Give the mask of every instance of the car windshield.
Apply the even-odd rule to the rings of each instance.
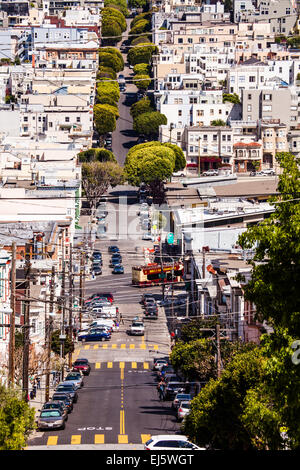
[[[75,366],[80,365],[87,365],[87,361],[76,361],[74,364]]]
[[[60,408],[60,404],[58,403],[47,403],[45,404],[44,404],[43,408],[44,410],[51,409],[55,409]]]
[[[173,389],[175,389],[183,387],[184,384],[176,383],[169,383],[168,388]]]
[[[181,403],[181,408],[190,409],[190,403]]]
[[[63,395],[53,395],[52,400],[55,401],[59,401],[68,402],[70,401],[68,397],[69,396]]]
[[[143,327],[144,326],[143,323],[139,322],[136,322],[132,323],[132,326],[135,327]]]
[[[79,377],[71,375],[69,377],[68,375],[65,379],[66,381],[70,381],[68,380],[73,381],[80,379],[79,378]]]
[[[190,398],[190,395],[188,394],[178,394],[176,398],[181,400],[185,400]]]
[[[42,411],[40,417],[43,418],[60,417],[61,415],[59,411],[57,410],[45,410],[47,411]]]

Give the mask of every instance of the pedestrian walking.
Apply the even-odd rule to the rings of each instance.
[[[120,324],[123,324],[124,326],[124,322],[122,314],[120,312]]]
[[[161,380],[158,385],[159,400],[162,401],[164,400],[165,396],[165,390],[166,384],[164,380]]]
[[[40,378],[38,375],[36,378],[36,383],[37,389],[41,389],[40,382]]]

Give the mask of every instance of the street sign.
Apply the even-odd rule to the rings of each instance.
[[[168,244],[173,244],[174,242],[174,233],[170,232],[169,232],[167,236],[167,240]]]

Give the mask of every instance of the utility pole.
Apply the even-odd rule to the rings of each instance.
[[[23,354],[23,374],[22,381],[23,391],[25,395],[25,401],[28,402],[29,384],[29,379],[28,375],[29,371],[29,342],[30,310],[30,284],[31,264],[30,260],[29,255],[26,255],[25,268],[26,290],[26,297],[24,309],[24,331]]]
[[[46,326],[47,340],[46,339],[47,347],[47,356],[46,375],[45,398],[45,402],[49,401],[50,385],[50,370],[51,348],[52,326],[54,310],[54,304],[55,282],[55,266],[52,266],[51,276],[50,297],[50,301],[49,316],[48,321]]]
[[[217,378],[220,378],[221,374],[221,361],[220,342],[220,325],[218,322],[216,325],[216,334],[217,352]]]
[[[84,266],[84,254],[82,251],[80,254],[80,311],[79,315],[80,329],[82,328],[82,314],[84,307],[84,274],[83,270]]]
[[[61,293],[62,303],[62,317],[61,334],[61,338],[60,355],[63,362],[64,359],[64,350],[65,322],[65,308],[66,304],[65,293],[65,253],[64,234],[62,237],[62,289]],[[64,377],[64,366],[62,366],[62,374],[61,378],[63,381]]]
[[[72,355],[71,346],[73,338],[72,308],[73,306],[73,263],[72,258],[73,254],[72,249],[72,244],[70,244],[69,263],[69,326],[68,330],[69,344],[69,352],[68,357],[69,359],[68,364],[70,369],[72,366]]]
[[[12,311],[10,317],[10,326],[9,349],[9,369],[8,380],[10,385],[14,386],[15,359],[15,313],[16,301],[15,303],[16,297],[16,244],[14,241],[12,244],[12,252],[11,275],[11,299],[10,306]]]
[[[201,142],[201,138],[199,135],[198,144],[198,176],[202,175],[201,174],[201,147],[200,149]]]

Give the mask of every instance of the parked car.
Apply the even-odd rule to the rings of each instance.
[[[76,372],[74,371],[68,373],[65,379],[65,381],[71,381],[77,384],[77,388],[82,388],[84,385],[83,375],[80,371]]]
[[[113,274],[124,274],[124,267],[121,265],[115,265],[112,271]]]
[[[145,330],[143,322],[139,321],[133,321],[130,327],[129,332],[130,335],[136,335],[134,336],[142,335],[143,337]]]
[[[198,450],[206,450],[206,448],[201,448],[194,444],[190,442],[186,436],[182,435],[154,435],[146,442],[144,446],[144,450],[154,450],[152,451],[167,450],[171,451],[178,450],[185,450],[189,451]]]
[[[218,176],[219,173],[218,170],[214,169],[210,169],[208,170],[203,172],[202,175],[205,176]]]
[[[80,370],[85,375],[89,375],[91,370],[90,364],[89,363],[87,359],[78,358],[72,365],[73,370]]]
[[[119,253],[120,251],[118,247],[116,246],[109,246],[108,248],[108,252],[111,253]]]
[[[101,266],[97,263],[98,264],[93,263],[92,268],[92,272],[96,275],[100,275],[102,274],[102,270]]]
[[[183,171],[177,171],[179,172],[175,172],[171,175],[174,177],[184,177],[185,175]]]
[[[66,421],[68,418],[68,412],[67,407],[62,403],[64,402],[53,401],[49,401],[43,404],[42,410],[39,410],[40,412],[44,410],[58,409],[60,411],[65,415]]]
[[[68,393],[60,392],[55,392],[52,397],[52,402],[59,402],[64,404],[64,405],[67,409],[68,413],[72,413],[71,412],[73,409],[73,402],[69,394]]]
[[[182,392],[184,391],[185,383],[183,382],[172,382],[170,381],[167,385],[165,391],[165,399],[168,400],[173,400],[177,393]]]
[[[163,366],[168,365],[168,361],[164,359],[156,359],[153,366],[153,370],[157,370],[155,371],[161,370]]]
[[[38,429],[42,430],[45,429],[65,429],[65,425],[66,419],[65,413],[58,409],[46,409],[41,411],[39,418],[38,416],[37,425]]]
[[[155,297],[154,299],[153,294],[149,293],[144,293],[141,298],[140,304],[141,303],[142,304],[145,304],[146,299],[149,299],[150,298],[154,300],[155,302]]]
[[[89,341],[108,341],[112,338],[111,337],[110,333],[109,333],[103,329],[99,328],[94,328],[96,329],[90,329],[89,331],[82,335],[78,336],[78,341],[86,342]]]
[[[175,410],[178,409],[182,401],[191,401],[192,398],[190,394],[181,393],[177,393],[177,394],[172,402],[171,408]]]
[[[190,401],[181,401],[179,406],[177,410],[177,421],[181,421],[185,418],[184,417],[188,415],[190,411]]]
[[[114,267],[116,265],[120,265],[122,262],[122,257],[119,255],[113,255],[110,262],[110,267]]]
[[[275,170],[271,168],[267,169],[261,170],[260,171],[256,173],[259,175],[267,175],[274,176],[275,174]]]
[[[78,395],[76,390],[76,386],[74,384],[67,381],[68,382],[63,382],[59,383],[57,387],[55,388],[55,392],[66,392],[69,394],[73,401],[73,403],[77,403],[78,399]]]
[[[99,225],[97,229],[96,236],[97,239],[104,238],[105,238],[108,236],[106,235],[107,229],[105,225]]]
[[[152,233],[146,232],[144,232],[142,236],[142,240],[147,240],[154,241],[154,237],[150,234]]]

